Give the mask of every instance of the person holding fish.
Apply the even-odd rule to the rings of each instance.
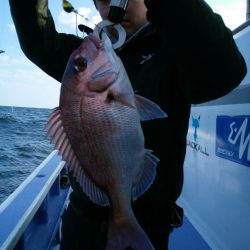
[[[76,36],[57,32],[46,0],[9,0],[12,15],[22,50],[28,58],[48,74],[62,83],[59,107],[52,112],[46,128],[60,154],[67,163],[72,190],[69,205],[63,217],[61,249],[95,249],[122,250],[129,249],[144,250],[155,249],[159,250],[168,249],[168,238],[174,227],[181,226],[181,209],[175,203],[181,192],[183,183],[183,165],[186,147],[186,139],[191,105],[208,101],[223,96],[239,85],[246,73],[246,64],[235,43],[230,30],[225,26],[221,17],[217,14],[202,0],[129,0],[124,14],[117,27],[106,20],[109,15],[110,0],[93,0],[105,24],[101,29],[97,26],[93,33],[83,39]],[[125,30],[125,41],[116,46],[123,29]]]

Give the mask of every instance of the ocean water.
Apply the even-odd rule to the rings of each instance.
[[[50,143],[44,131],[44,127],[47,122],[51,109],[46,109],[30,108],[10,107],[0,106],[0,203],[2,203],[28,176],[48,155],[53,149],[53,147]]]

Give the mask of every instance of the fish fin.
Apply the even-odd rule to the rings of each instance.
[[[98,205],[103,206],[109,206],[110,204],[108,197],[105,192],[100,189],[88,176],[83,170],[81,166],[77,166],[78,169],[72,172],[80,173],[76,175],[76,178],[83,190],[92,202]]]
[[[148,237],[139,224],[134,215],[135,214],[131,214],[130,216],[119,218],[119,220],[113,219],[115,217],[111,217],[108,224],[109,225],[108,230],[106,248],[106,250],[122,250],[127,249],[154,250],[154,248]]]
[[[167,116],[167,115],[157,104],[150,100],[146,98],[139,95],[135,94],[136,105],[140,116],[141,121],[154,120],[152,119],[166,118]]]
[[[47,134],[51,137],[51,141],[55,146],[56,149],[58,149],[59,153],[62,157],[62,158],[67,164],[69,171],[71,171],[83,190],[92,201],[97,204],[103,206],[109,205],[109,200],[106,194],[98,187],[94,184],[85,172],[78,159],[74,152],[74,151],[68,138],[62,123],[60,107],[56,107],[52,112],[49,117],[49,121],[45,127]]]
[[[152,184],[155,178],[156,174],[156,168],[159,161],[159,159],[155,156],[153,155],[151,150],[146,150],[145,163],[144,169],[141,177],[137,184],[132,188],[132,200],[135,200],[145,192]]]
[[[48,137],[49,135],[51,139],[51,143],[55,145],[55,147],[59,152],[59,153],[62,157],[62,159],[66,162],[69,169],[71,169],[75,166],[79,164],[78,160],[75,155],[72,147],[68,139],[67,135],[63,126],[61,116],[61,112],[59,106],[52,111],[52,112],[49,117],[48,123],[47,123],[45,127],[45,132],[46,130]]]

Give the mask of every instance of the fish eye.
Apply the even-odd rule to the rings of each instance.
[[[83,72],[87,67],[87,59],[82,57],[78,57],[75,61],[74,63],[74,67],[77,72]]]

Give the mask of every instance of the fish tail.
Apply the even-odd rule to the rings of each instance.
[[[128,219],[123,218],[125,219],[114,220],[110,221],[109,226],[107,240],[106,250],[154,250],[154,248],[148,237],[142,228],[137,221],[135,217],[136,216],[130,216],[132,217]]]

